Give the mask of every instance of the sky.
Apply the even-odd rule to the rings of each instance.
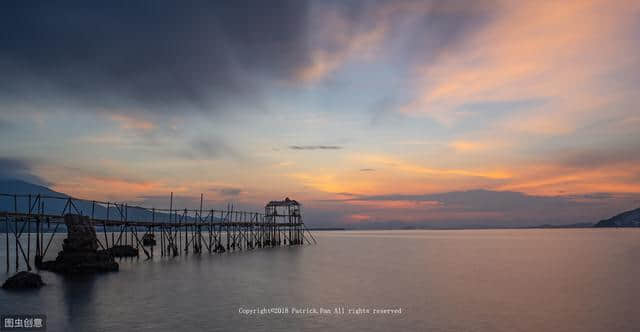
[[[267,201],[287,196],[303,202],[306,222],[315,227],[454,227],[480,225],[513,226],[591,222],[640,206],[640,7],[639,1],[297,1],[42,1],[1,2],[0,13],[0,177],[21,179],[81,198],[123,201],[157,207],[167,206],[170,191],[184,207],[197,206],[202,192],[209,207],[220,208],[229,204],[259,212]]]

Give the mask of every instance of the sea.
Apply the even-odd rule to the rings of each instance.
[[[193,254],[161,258],[157,246],[151,261],[144,257],[118,259],[121,271],[69,277],[44,271],[39,272],[46,285],[38,290],[20,291],[0,290],[0,315],[44,315],[47,331],[385,331],[485,331],[489,332],[540,331],[592,332],[609,331],[640,331],[640,229],[501,229],[492,230],[315,231],[317,244],[230,252]],[[11,248],[11,272],[4,271],[6,250],[3,233],[0,242],[0,272],[5,278],[16,272]],[[60,248],[63,235],[54,238],[46,258],[53,259]]]

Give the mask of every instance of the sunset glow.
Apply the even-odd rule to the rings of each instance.
[[[170,9],[139,4],[140,22],[124,16],[123,27],[107,31],[98,27],[109,19],[99,9],[57,8],[40,12],[37,26],[26,28],[19,15],[35,11],[27,7],[1,23],[7,37],[0,51],[0,176],[42,183],[57,191],[83,198],[120,201],[157,206],[167,205],[170,191],[186,205],[197,206],[201,192],[210,206],[222,207],[230,202],[247,209],[261,210],[267,201],[288,196],[303,202],[308,223],[314,226],[365,225],[435,225],[514,224],[590,222],[640,205],[640,6],[638,1],[473,1],[316,2],[255,11],[213,8],[192,13],[190,8],[175,9],[191,19],[183,20]],[[67,22],[57,27],[56,22],[63,14]],[[227,27],[239,23],[239,32]],[[97,22],[87,29],[83,22]]]

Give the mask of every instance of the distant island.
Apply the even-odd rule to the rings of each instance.
[[[640,227],[640,208],[624,212],[608,219],[602,220],[595,224],[594,227]]]

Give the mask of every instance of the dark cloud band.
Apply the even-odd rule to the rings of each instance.
[[[288,77],[292,68],[302,64],[306,59],[305,23],[308,10],[305,1],[279,1],[257,2],[240,1],[190,2],[157,1],[147,2],[113,1],[102,3],[90,3],[85,1],[47,2],[27,2],[13,4],[3,3],[0,13],[0,28],[3,44],[0,50],[0,98],[5,102],[22,102],[81,106],[85,109],[105,109],[116,108],[143,109],[149,112],[181,112],[190,111],[223,112],[225,105],[238,100],[256,101],[264,87],[255,76],[277,79]]]
[[[289,146],[290,149],[295,150],[338,150],[343,148],[341,146],[329,145],[302,145],[304,146],[296,145],[292,145],[294,146]]]
[[[20,180],[40,185],[51,185],[39,176],[34,173],[33,169],[34,165],[33,162],[27,160],[14,158],[0,158],[0,180]]]

